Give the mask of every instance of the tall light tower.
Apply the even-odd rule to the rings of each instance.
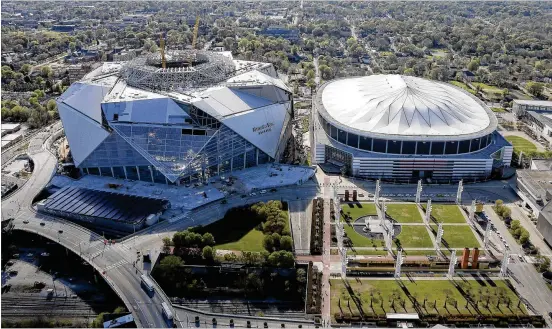
[[[442,237],[444,232],[443,228],[442,223],[439,223],[437,232],[436,241],[437,249],[440,249],[441,244],[442,240]]]
[[[401,276],[401,266],[403,263],[403,261],[402,250],[399,250],[397,254],[397,256],[395,266],[395,270],[394,277],[396,278],[400,278]]]
[[[501,266],[500,275],[504,277],[508,275],[508,268],[510,253],[509,249],[505,249]]]
[[[476,208],[476,200],[472,200],[472,201],[469,213],[469,217],[470,221],[474,221],[475,214]]]
[[[461,204],[463,188],[463,180],[460,180],[459,182],[457,194],[456,203],[460,205]]]
[[[379,178],[376,182],[375,192],[374,197],[374,202],[376,205],[376,207],[379,203],[379,198],[381,190],[380,182]]]
[[[484,235],[484,249],[487,250],[488,250],[488,247],[490,236],[491,227],[490,222],[487,222],[487,224]]]
[[[385,222],[386,216],[387,204],[386,206],[385,201],[382,201],[380,215],[380,219],[381,225],[384,229],[387,227]]]
[[[454,276],[456,263],[457,262],[456,251],[457,250],[453,250],[451,254],[448,273],[449,278],[451,278]]]
[[[418,182],[416,196],[416,201],[415,199],[416,204],[420,204],[421,193],[423,188],[422,187],[422,180],[419,180]]]
[[[429,225],[431,218],[432,205],[431,204],[431,199],[428,199],[426,208],[425,219],[426,225]]]
[[[387,246],[388,251],[392,251],[392,241],[393,237],[392,230],[388,230],[387,233],[386,248]]]

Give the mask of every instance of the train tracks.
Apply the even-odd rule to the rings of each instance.
[[[26,316],[49,316],[74,318],[81,317],[93,317],[102,311],[107,311],[111,312],[117,305],[110,305],[102,301],[97,301],[91,300],[87,301],[77,298],[53,297],[48,299],[41,295],[35,294],[16,294],[2,294],[2,304],[1,311],[3,316],[21,317]]]

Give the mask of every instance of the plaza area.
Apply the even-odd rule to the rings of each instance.
[[[524,315],[528,312],[507,280],[492,280],[488,278],[477,277],[475,278],[450,280],[443,278],[431,280],[417,279],[397,281],[391,278],[378,280],[361,278],[345,280],[331,279],[331,313],[334,318],[341,315],[358,316],[383,316],[387,313],[417,313],[421,315],[441,315],[445,316],[462,315],[490,315],[494,314],[515,315]]]

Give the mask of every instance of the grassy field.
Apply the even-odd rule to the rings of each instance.
[[[508,140],[514,147],[515,151],[520,152],[518,151],[523,151],[524,153],[537,151],[537,147],[530,141],[522,137],[516,136],[505,136],[506,140]]]
[[[472,230],[468,225],[464,226],[448,226],[444,225],[443,228],[444,229],[443,240],[442,246],[447,246],[453,248],[462,248],[466,247],[471,248],[475,247],[482,248],[479,242],[476,238]],[[436,235],[437,225],[432,224],[431,226],[434,230]]]
[[[344,229],[347,235],[351,241],[353,247],[365,247],[382,246],[383,240],[372,240],[356,232],[353,227],[347,224],[344,224]]]
[[[477,280],[461,281],[456,281],[457,285],[447,280],[417,280],[413,282],[403,279],[403,288],[394,280],[349,280],[349,290],[341,279],[332,279],[331,284],[331,315],[342,313],[355,314],[372,314],[385,315],[385,313],[416,313],[417,309],[424,314],[452,315],[459,314],[477,314],[476,307],[483,314],[513,314],[518,315],[527,314],[522,303],[518,309],[519,299],[504,281]],[[413,306],[417,300],[418,307]],[[472,302],[468,303],[468,295]]]
[[[341,206],[342,210],[345,214],[349,214],[352,218],[352,222],[353,222],[360,217],[368,215],[378,215],[374,203],[342,203]]]
[[[422,223],[422,218],[416,204],[387,204],[387,215],[394,219],[400,223]]]
[[[404,248],[432,248],[433,244],[429,234],[425,226],[407,226],[403,225],[401,233],[395,238],[399,240],[401,246]]]
[[[224,218],[220,220],[203,227],[198,231],[201,233],[206,232],[210,232],[215,238],[216,243],[215,248],[221,250],[228,250],[245,251],[260,252],[264,250],[263,243],[264,236],[263,232],[256,229],[256,227],[262,222],[249,218],[238,218],[225,216]],[[285,225],[289,231],[289,216],[288,211],[282,210],[288,220]]]
[[[491,106],[491,110],[494,112],[498,113],[502,113],[506,112],[506,110],[502,108],[492,107]]]
[[[495,86],[488,85],[484,83],[476,82],[472,82],[471,84],[475,86],[479,86],[483,92],[488,93],[498,94],[502,94],[503,89],[499,88]]]
[[[449,223],[467,223],[459,208],[457,205],[436,204],[432,204],[432,210],[431,214],[438,222]],[[423,208],[425,211],[425,204]]]
[[[469,92],[470,93],[475,95],[476,94],[475,90],[471,89],[469,86],[464,83],[457,81],[451,80],[453,81],[449,81],[450,84],[454,85],[463,89]]]

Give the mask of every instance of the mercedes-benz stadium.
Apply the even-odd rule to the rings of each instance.
[[[501,169],[510,165],[513,148],[496,130],[497,120],[493,112],[481,101],[467,92],[450,84],[410,76],[390,75],[374,75],[362,77],[346,78],[327,82],[319,88],[313,100],[312,122],[311,129],[312,160],[326,171],[346,172],[352,176],[398,181],[412,181],[420,179],[449,182],[464,179],[485,179]]]
[[[58,100],[58,106],[74,165],[84,173],[128,179],[174,184],[205,179],[228,172],[280,160],[291,132],[291,120],[293,115],[292,94],[285,84],[279,79],[273,66],[268,63],[234,60],[229,52],[213,52],[197,50],[168,51],[164,65],[159,54],[138,57],[127,62],[105,63],[69,88]]]

